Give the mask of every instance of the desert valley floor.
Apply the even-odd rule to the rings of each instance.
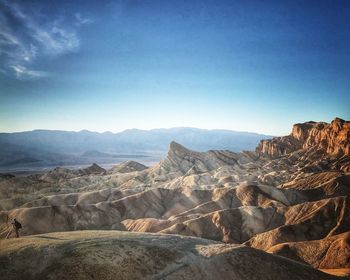
[[[6,279],[237,279],[335,279],[350,274],[350,122],[336,118],[331,123],[309,122],[294,125],[290,135],[261,141],[256,150],[237,153],[225,151],[194,152],[175,142],[171,142],[167,157],[156,165],[148,167],[136,162],[128,161],[106,170],[95,164],[85,169],[73,170],[58,167],[46,173],[19,177],[1,173],[0,183],[0,275],[6,275]],[[25,237],[5,239],[11,228],[12,218],[17,218],[23,227],[20,233]]]

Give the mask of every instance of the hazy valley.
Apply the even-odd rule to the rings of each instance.
[[[0,133],[0,173],[30,174],[34,172],[43,172],[58,166],[62,166],[75,169],[87,166],[94,162],[109,169],[113,164],[129,160],[133,160],[148,165],[154,165],[166,156],[170,141],[177,141],[195,150],[204,151],[211,149],[226,149],[234,151],[250,150],[254,149],[260,140],[271,138],[271,136],[254,133],[225,130],[211,130],[192,128],[172,128],[170,129],[160,129],[146,130],[132,129],[117,133],[106,132],[102,133],[93,132],[85,130],[77,132],[46,130],[39,130],[15,133]]]

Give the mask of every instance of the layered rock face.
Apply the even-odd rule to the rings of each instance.
[[[175,142],[170,143],[167,158],[150,168],[134,162],[126,162],[107,171],[95,165],[81,171],[57,168],[44,174],[21,177],[5,176],[0,181],[0,220],[0,237],[5,238],[11,230],[11,220],[16,217],[23,224],[22,235],[44,234],[50,232],[85,230],[115,230],[156,233],[200,237],[226,243],[242,243],[250,247],[290,258],[319,269],[350,271],[350,252],[348,244],[348,236],[350,232],[350,178],[349,123],[336,118],[331,124],[310,122],[294,125],[291,135],[261,142],[256,151],[237,153],[229,151],[216,151],[200,152],[192,151]],[[323,253],[315,253],[319,247]]]
[[[330,124],[322,122],[309,122],[301,124],[295,124],[290,135],[283,137],[277,137],[270,140],[262,140],[256,150],[257,152],[268,155],[272,157],[276,157],[287,154],[300,149],[308,149],[312,148],[320,151],[326,154],[337,157],[350,155],[350,122],[337,118],[330,123]]]

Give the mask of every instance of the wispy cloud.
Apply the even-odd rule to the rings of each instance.
[[[80,13],[75,13],[75,15],[74,15],[77,21],[77,25],[85,25],[93,23],[95,20],[91,18],[84,16]]]
[[[49,76],[49,73],[42,71],[37,71],[28,69],[24,66],[20,65],[11,65],[10,68],[12,68],[17,78],[22,79],[32,79],[44,77]]]
[[[78,35],[78,28],[83,25],[90,24],[93,20],[78,13],[72,13],[71,17],[60,17],[52,18],[44,17],[34,11],[26,12],[26,10],[13,1],[0,1],[0,64],[1,72],[15,77],[19,79],[31,79],[49,76],[47,72],[32,69],[38,59],[47,56],[54,57],[77,51],[80,46],[80,41]]]

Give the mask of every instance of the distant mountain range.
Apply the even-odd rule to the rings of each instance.
[[[237,152],[244,150],[251,150],[255,148],[261,139],[270,139],[272,136],[246,132],[241,132],[226,130],[209,130],[194,128],[179,127],[179,128],[144,130],[132,129],[117,133],[106,132],[102,133],[93,132],[85,130],[78,132],[51,130],[37,130],[25,132],[7,133],[0,133],[0,166],[2,170],[9,168],[43,166],[57,166],[87,164],[94,162],[101,164],[106,163],[119,162],[123,160],[136,158],[140,161],[146,163],[149,161],[154,162],[162,158],[166,154],[170,141],[176,141],[194,150],[201,151],[205,151],[213,149],[218,150],[229,150]]]

